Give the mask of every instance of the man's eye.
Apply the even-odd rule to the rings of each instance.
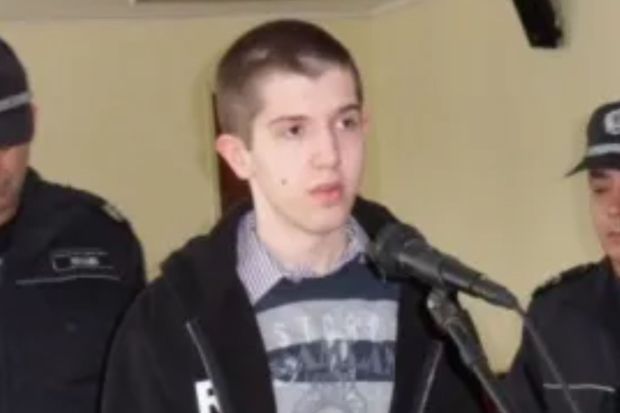
[[[305,131],[304,127],[302,125],[296,124],[297,125],[292,125],[285,128],[281,131],[281,135],[286,138],[298,138],[302,137]]]
[[[598,195],[603,194],[607,191],[607,188],[604,186],[592,186],[591,190],[592,190],[593,193]]]
[[[354,130],[358,128],[360,124],[360,121],[358,116],[348,116],[339,120],[337,125],[339,129],[344,130]]]

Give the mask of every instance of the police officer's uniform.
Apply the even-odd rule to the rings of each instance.
[[[43,181],[34,171],[29,171],[23,191],[21,207],[11,224],[0,228],[1,249],[0,286],[0,412],[5,413],[92,413],[96,412],[105,356],[114,329],[123,311],[145,282],[140,247],[127,222],[101,199],[93,195]]]
[[[528,314],[541,333],[543,339],[567,382],[571,392],[583,413],[610,413],[619,411],[618,392],[620,381],[620,280],[615,275],[608,260],[604,260],[598,263],[576,267],[554,279],[536,291]],[[529,338],[525,335],[507,381],[511,394],[521,411],[526,413],[547,412],[557,413],[570,411],[558,382],[552,375]]]

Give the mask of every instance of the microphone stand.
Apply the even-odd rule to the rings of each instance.
[[[438,288],[434,288],[427,298],[427,306],[436,325],[449,335],[459,350],[462,361],[476,376],[496,406],[500,413],[512,413],[516,412],[512,404],[500,387],[494,375],[491,371],[486,357],[476,335],[473,331],[473,325],[468,313],[457,303],[450,298],[445,290]]]

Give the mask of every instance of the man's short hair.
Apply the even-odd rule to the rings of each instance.
[[[357,98],[361,104],[363,100],[363,92],[359,71],[349,51],[336,39],[322,28],[307,22],[296,20],[277,20],[260,25],[247,32],[235,41],[221,59],[217,69],[216,80],[216,110],[221,133],[228,133],[241,137],[250,145],[251,139],[251,123],[261,108],[258,91],[260,80],[270,74],[280,72],[298,74],[318,78],[328,67],[339,66],[350,71],[354,79]]]

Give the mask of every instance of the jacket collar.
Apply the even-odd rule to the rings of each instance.
[[[580,313],[599,321],[605,318],[609,312],[609,305],[613,303],[620,290],[616,285],[618,281],[615,276],[610,262],[608,258],[605,258],[575,276],[579,277],[572,285],[568,286],[566,292],[562,292],[563,296],[561,299],[562,306],[574,309]]]
[[[217,301],[226,296],[226,291],[230,288],[239,288],[240,284],[239,277],[230,277],[231,272],[236,274],[237,254],[237,228],[242,217],[252,209],[252,202],[244,202],[234,208],[224,216],[208,235],[193,240],[184,248],[170,257],[164,264],[164,272],[175,272],[175,265],[190,266],[193,274],[209,274],[209,280],[204,277],[199,277],[203,284],[208,282],[208,286],[202,285],[216,301],[211,303],[217,308],[221,303]],[[369,237],[373,239],[384,225],[397,219],[384,207],[359,197],[355,202],[352,214],[360,224]]]

